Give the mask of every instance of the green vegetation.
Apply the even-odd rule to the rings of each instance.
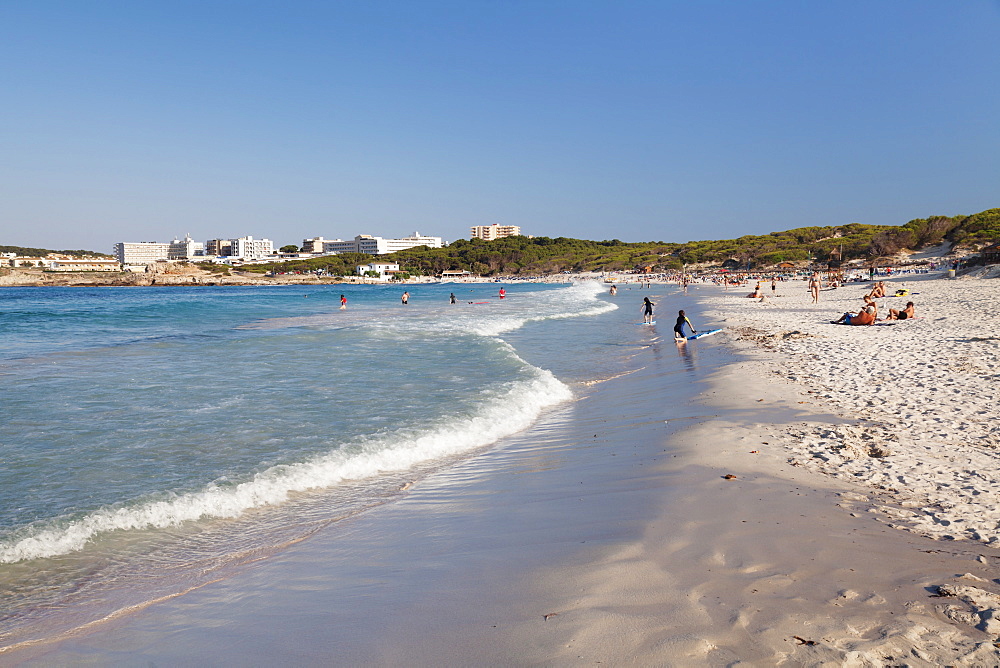
[[[967,216],[937,216],[912,220],[901,226],[850,224],[841,226],[805,227],[762,235],[747,235],[737,239],[680,243],[654,242],[628,243],[619,240],[591,241],[561,237],[510,237],[492,241],[458,239],[446,248],[434,249],[423,246],[380,257],[381,260],[398,262],[404,275],[437,275],[446,270],[467,270],[480,275],[532,275],[589,271],[667,271],[693,265],[721,265],[727,261],[741,267],[762,268],[785,262],[813,261],[823,263],[861,259],[872,261],[895,254],[905,249],[916,249],[945,242],[979,246],[1000,240],[1000,207]],[[348,253],[339,255],[241,267],[242,272],[324,273],[335,276],[354,276],[357,266],[373,262],[375,257],[367,254]],[[40,256],[57,253],[79,257],[109,257],[89,251],[56,251],[0,245],[0,252],[13,252],[23,256]],[[228,273],[228,266],[199,262],[201,268],[216,273]]]
[[[535,275],[564,272],[628,270],[641,271],[648,267],[655,272],[680,269],[685,266],[704,264],[718,265],[731,260],[741,267],[761,268],[784,262],[814,261],[822,263],[860,259],[872,260],[893,255],[904,249],[915,249],[944,242],[983,244],[1000,238],[1000,209],[992,209],[969,216],[938,216],[913,220],[901,226],[866,225],[855,223],[841,226],[805,227],[762,235],[747,235],[737,239],[680,243],[652,242],[626,243],[619,240],[591,241],[561,237],[509,237],[492,241],[458,239],[446,248],[434,249],[423,246],[383,256],[379,259],[398,262],[402,270],[413,275],[437,275],[446,270],[467,270],[480,275]],[[244,271],[266,272],[325,271],[333,275],[353,275],[357,265],[373,262],[373,255],[345,254],[306,260],[248,267]]]
[[[966,217],[950,234],[949,240],[966,244],[989,244],[1000,240],[1000,208],[994,208]]]
[[[194,265],[205,271],[215,274],[227,276],[231,275],[231,269],[229,265],[212,263],[213,262],[199,262]]]
[[[112,257],[111,255],[85,250],[54,250],[15,246],[10,246],[0,245],[0,253],[14,253],[19,256],[30,257],[44,257],[50,254],[56,254],[82,258],[108,258]]]
[[[276,263],[256,265],[248,265],[240,268],[241,272],[260,273],[279,272],[288,273],[321,271],[336,276],[342,276],[355,275],[357,266],[371,263],[375,260],[374,256],[368,254],[350,253]]]

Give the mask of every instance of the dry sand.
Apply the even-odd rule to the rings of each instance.
[[[778,297],[761,302],[729,295],[710,299],[710,307],[741,339],[755,342],[768,353],[754,362],[752,373],[806,390],[810,403],[849,419],[844,425],[810,421],[776,431],[795,464],[861,484],[886,522],[938,539],[965,539],[1000,546],[1000,330],[1000,280],[908,280],[887,282],[889,295],[899,288],[910,289],[914,296],[878,299],[880,317],[892,308],[902,309],[907,301],[915,301],[917,320],[879,322],[875,327],[855,327],[829,324],[844,311],[857,311],[867,286],[859,283],[821,293],[820,304],[811,304],[802,283],[782,283]]]
[[[758,301],[732,290],[703,300],[704,314],[728,328],[729,334],[749,344],[754,353],[721,384],[725,405],[778,404],[810,413],[782,422],[769,413],[765,420],[736,425],[725,434],[726,450],[706,456],[717,464],[719,454],[743,454],[732,449],[733,439],[744,439],[748,449],[759,451],[765,472],[786,480],[789,465],[842,483],[838,504],[859,518],[867,516],[893,530],[863,547],[879,557],[866,574],[852,574],[841,601],[816,596],[849,561],[835,562],[794,595],[813,604],[808,614],[824,642],[814,648],[814,657],[860,665],[927,664],[1000,665],[1000,655],[992,644],[1000,633],[1000,587],[996,578],[1000,532],[1000,406],[996,381],[1000,370],[1000,314],[996,307],[1000,280],[905,277],[887,282],[888,294],[905,287],[912,295],[878,300],[880,317],[914,300],[918,319],[858,327],[830,324],[845,311],[858,311],[868,284],[854,284],[821,293],[819,304],[812,304],[803,281],[781,283],[776,297]],[[818,552],[831,549],[831,541],[807,526],[801,539],[815,543]],[[779,512],[794,515],[799,500]],[[857,610],[856,620],[844,614],[851,605]],[[931,540],[902,538],[902,531]],[[861,523],[850,531],[873,531]],[[867,614],[856,605],[860,600],[869,605]],[[703,436],[718,425],[701,426]],[[809,475],[810,484],[829,485]],[[923,553],[944,558],[927,560]]]
[[[784,283],[769,304],[695,285],[687,309],[696,325],[719,324],[728,331],[680,349],[669,338],[669,326],[637,350],[632,372],[597,384],[491,452],[417,481],[404,498],[329,529],[244,573],[113,621],[89,633],[4,658],[30,665],[274,665],[846,665],[999,665],[997,638],[1000,621],[996,504],[996,314],[990,313],[1000,281],[928,281],[910,283],[920,320],[875,327],[834,326],[828,321],[860,303],[861,285],[823,293],[820,305],[811,307],[804,283]],[[695,382],[700,362],[731,344],[744,348],[744,358],[694,385],[692,402],[677,401],[677,387]],[[618,311],[622,333],[633,332],[633,308]]]

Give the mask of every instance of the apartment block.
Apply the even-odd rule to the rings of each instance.
[[[327,241],[322,236],[309,239],[304,239],[300,248],[301,248],[302,252],[319,254],[324,252],[324,245]]]
[[[237,257],[245,259],[258,259],[273,254],[274,250],[272,241],[268,239],[255,239],[251,236],[231,240],[231,255]]]
[[[433,248],[439,248],[443,246],[443,241],[441,237],[422,236],[417,231],[412,236],[396,239],[388,239],[371,235],[357,235],[353,240],[345,241],[339,240],[329,241],[323,240],[323,252],[330,253],[364,253],[374,255],[379,255],[391,253],[419,246],[426,245]]]
[[[521,234],[519,226],[502,226],[498,224],[481,226],[472,226],[470,239],[477,238],[485,240],[492,240],[505,237],[518,236]]]
[[[115,245],[115,257],[120,264],[128,266],[142,266],[159,261],[170,260],[185,260],[204,255],[204,243],[194,241],[187,235],[183,240],[177,239],[167,243],[155,242],[121,242]]]
[[[206,255],[223,257],[232,255],[232,240],[228,239],[213,239],[206,242],[205,247],[205,251]]]

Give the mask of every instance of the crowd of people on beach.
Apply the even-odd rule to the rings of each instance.
[[[864,304],[855,312],[845,312],[838,319],[829,321],[834,324],[863,325],[871,325],[880,320],[877,299],[887,298],[885,281],[873,281],[869,290],[863,297]],[[844,283],[841,277],[831,273],[825,280],[821,272],[815,271],[804,279],[813,304],[819,304],[821,291],[841,288]],[[915,318],[915,304],[910,300],[903,309],[889,308],[882,321],[895,321]],[[765,293],[764,285],[769,277],[757,278],[754,290],[745,297],[763,302],[768,302],[768,297]],[[782,280],[788,280],[777,276],[770,276],[770,293],[772,298],[777,296],[777,283]],[[731,280],[735,285],[742,285],[753,279],[743,276],[729,276],[724,279],[728,284]],[[909,296],[909,290],[902,288],[887,296],[898,297]],[[878,275],[873,271],[872,276]]]
[[[872,286],[869,292],[863,295],[864,304],[858,312],[845,312],[839,319],[830,321],[833,324],[862,325],[874,325],[878,319],[878,303],[874,300],[886,298],[886,290],[884,281],[876,281]],[[911,319],[915,317],[915,305],[913,301],[908,301],[903,309],[894,309],[890,308],[884,320],[894,320],[894,321]],[[910,291],[901,287],[893,296],[898,297],[908,296]]]

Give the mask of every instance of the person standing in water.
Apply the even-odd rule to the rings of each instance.
[[[457,299],[454,293],[450,293],[450,302],[451,304],[455,304],[457,303]]]
[[[609,292],[611,296],[613,296],[617,294],[617,289],[616,285],[612,285]]]
[[[340,310],[346,310],[347,306],[347,299],[345,295],[341,294],[340,299],[341,303]]]
[[[506,295],[506,293],[505,289],[501,287],[499,291],[499,297],[500,299],[504,299]]]
[[[644,297],[643,306],[644,323],[648,324],[652,323],[653,319],[653,308],[655,305],[648,297]]]
[[[403,305],[407,305],[408,303],[409,295],[408,291],[404,291],[404,292],[401,297],[401,301]]]
[[[684,310],[680,310],[678,313],[678,317],[674,327],[674,334],[675,340],[687,340],[683,330],[685,322],[693,334],[697,332],[690,321],[686,316]]]

